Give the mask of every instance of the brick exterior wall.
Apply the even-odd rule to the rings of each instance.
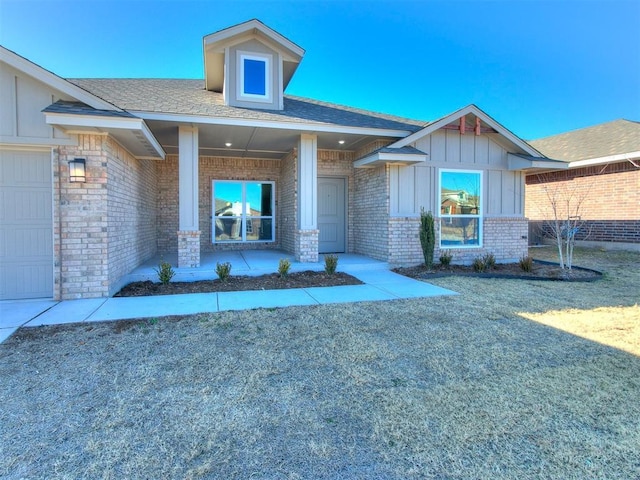
[[[576,199],[583,199],[579,212],[584,224],[577,236],[577,240],[613,242],[640,243],[640,169],[629,162],[621,162],[602,166],[592,166],[537,175],[526,176],[526,215],[532,222],[532,231],[536,232],[536,228],[541,229],[546,235],[551,236],[548,221],[553,219],[550,203],[545,190],[559,197],[568,193],[573,195],[573,206]],[[532,235],[533,243],[537,240],[536,235]]]
[[[319,258],[318,249],[319,230],[315,229],[313,230],[297,230],[295,238],[295,249],[294,253],[296,261],[301,262],[317,262]]]
[[[199,160],[199,227],[201,232],[200,243],[201,252],[210,252],[218,250],[231,250],[269,248],[281,248],[279,241],[280,220],[282,216],[279,212],[280,170],[280,161],[274,160],[252,159],[202,156]],[[275,181],[276,197],[276,238],[275,242],[213,244],[211,236],[212,194],[212,183],[213,179],[237,180]],[[159,252],[164,253],[176,252],[178,248],[178,233],[179,226],[178,205],[178,156],[171,155],[158,164],[158,223],[157,232]]]
[[[297,151],[295,148],[291,153],[285,156],[280,163],[280,188],[276,190],[279,198],[278,207],[276,213],[280,227],[280,244],[282,249],[291,254],[295,254],[296,250],[297,220]]]
[[[152,257],[157,252],[156,231],[157,220],[156,215],[156,166],[157,160],[137,160],[112,139],[108,137],[104,146],[107,156],[107,201],[108,225],[109,295],[114,294],[123,286],[118,283],[121,278],[142,262]]]
[[[120,278],[140,263],[155,253],[155,197],[155,164],[151,161],[137,161],[111,138],[99,135],[78,135],[78,146],[62,146],[55,149],[54,185],[54,299],[96,298],[110,295],[119,287],[117,283]],[[86,162],[86,183],[69,183],[68,161],[76,158],[84,158]]]
[[[388,261],[389,246],[389,167],[385,165],[375,168],[354,169],[354,176],[353,221],[352,225],[354,246],[354,252],[384,261]]]
[[[201,233],[200,231],[177,231],[178,245],[178,268],[195,268],[200,266],[200,255]]]
[[[528,253],[528,223],[525,218],[517,217],[484,217],[483,222],[483,248],[445,249],[453,255],[452,264],[471,264],[474,259],[488,253],[492,253],[498,263],[509,263],[516,262]],[[410,266],[423,263],[424,259],[419,237],[420,219],[413,217],[390,217],[389,222],[389,263],[394,266]],[[439,256],[443,252],[436,243],[434,254],[434,262],[438,262]],[[439,219],[435,218],[436,238],[439,239]]]

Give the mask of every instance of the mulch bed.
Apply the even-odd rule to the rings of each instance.
[[[472,266],[458,265],[445,266],[438,264],[433,266],[432,270],[427,270],[424,265],[393,269],[394,272],[416,279],[426,279],[450,276],[466,276],[482,278],[494,278],[539,280],[585,282],[595,281],[602,277],[602,273],[598,271],[574,266],[571,270],[561,269],[558,264],[535,260],[533,266],[532,271],[528,272],[523,271],[518,264],[496,264],[494,268],[484,272],[476,272]]]
[[[340,272],[330,275],[322,271],[306,271],[291,273],[284,278],[275,273],[259,276],[231,276],[223,283],[220,279],[189,282],[172,282],[166,285],[150,281],[134,282],[127,285],[113,296],[120,297],[166,295],[255,290],[267,290],[354,285],[358,285],[364,283],[350,275]]]

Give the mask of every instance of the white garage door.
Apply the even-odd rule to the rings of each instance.
[[[52,201],[52,184],[51,153],[45,152],[0,150],[0,300],[51,297],[53,293]]]

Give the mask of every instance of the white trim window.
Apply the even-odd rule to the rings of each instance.
[[[271,54],[251,53],[238,51],[237,62],[238,66],[237,83],[237,95],[239,100],[266,102],[272,102],[272,65],[273,63]]]
[[[441,169],[439,177],[440,232],[440,248],[477,248],[482,247],[482,228],[483,218],[482,195],[482,171],[450,170]]]
[[[275,182],[212,180],[212,243],[270,242],[275,241]]]

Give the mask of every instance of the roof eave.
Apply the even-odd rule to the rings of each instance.
[[[68,134],[110,134],[117,140],[136,158],[146,158],[163,159],[167,156],[164,150],[142,118],[107,117],[49,112],[45,112],[45,119],[46,123],[60,129]]]

